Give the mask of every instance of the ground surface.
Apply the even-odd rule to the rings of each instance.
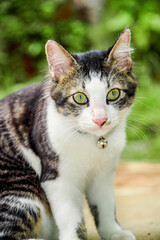
[[[160,164],[138,163],[121,163],[118,168],[116,177],[115,186],[115,190],[117,210],[117,218],[121,225],[125,228],[132,231],[136,236],[136,240],[160,240]],[[89,238],[93,240],[99,240],[92,218],[86,205],[84,212],[86,217],[86,225],[88,230]]]

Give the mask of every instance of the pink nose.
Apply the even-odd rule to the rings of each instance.
[[[95,119],[93,120],[96,124],[100,126],[100,127],[104,125],[107,120],[107,118],[103,118],[101,119]]]

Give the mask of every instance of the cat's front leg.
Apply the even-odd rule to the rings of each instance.
[[[47,182],[43,183],[43,188],[44,188],[50,204],[51,206],[52,212],[59,230],[59,239],[62,240],[87,240],[87,235],[86,230],[83,219],[83,215],[82,211],[83,205],[83,195],[81,191],[71,182],[66,180],[56,179],[58,180],[45,181]]]
[[[97,229],[102,239],[107,240],[134,240],[136,239],[134,235],[129,231],[122,229],[120,225],[118,223],[116,219],[115,212],[114,187],[114,176],[115,174],[113,170],[107,171],[109,170],[107,170],[102,173],[95,177],[95,178],[88,188],[87,195],[88,201],[97,226]]]

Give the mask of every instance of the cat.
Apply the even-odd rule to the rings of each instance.
[[[114,188],[113,190],[115,171],[118,160],[125,145],[125,138],[126,119],[133,104],[137,83],[135,76],[132,72],[133,64],[130,55],[130,29],[125,29],[113,46],[106,50],[94,50],[87,52],[70,54],[63,47],[53,40],[49,40],[46,44],[46,54],[49,67],[49,72],[47,78],[44,82],[35,84],[11,94],[0,101],[0,240],[38,239],[55,240],[88,240],[82,212],[84,195],[86,196],[100,236],[105,240],[135,240],[135,236],[129,231],[122,228],[116,220],[115,211]]]

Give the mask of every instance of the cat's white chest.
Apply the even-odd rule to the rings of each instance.
[[[79,138],[71,140],[61,148],[60,155],[62,164],[64,164],[66,168],[68,164],[71,168],[71,166],[79,171],[80,170],[86,174],[89,173],[91,174],[91,171],[95,171],[108,165],[109,165],[113,164],[113,160],[119,155],[123,148],[125,144],[125,138],[123,139],[118,139],[118,134],[117,132],[117,136],[108,137],[108,144],[107,148],[103,149],[99,149],[97,146],[98,137],[96,138],[91,138],[88,136],[79,136]]]
[[[114,169],[117,163],[118,158],[119,158],[121,146],[116,146],[112,148],[112,144],[110,141],[107,149],[98,149],[96,144],[97,143],[92,141],[89,143],[86,139],[86,143],[84,137],[84,143],[76,141],[71,142],[66,146],[62,149],[62,153],[60,155],[59,168],[60,176],[62,176],[66,179],[69,180],[75,184],[76,186],[84,191],[91,182],[92,182],[96,175],[100,175],[104,171],[111,171],[111,169]]]
[[[52,109],[48,109],[48,135],[51,143],[54,149],[59,156],[59,165],[58,167],[59,175],[66,179],[69,179],[77,185],[81,184],[81,187],[85,187],[87,181],[89,181],[96,174],[104,169],[108,167],[109,169],[116,165],[116,161],[122,150],[125,144],[125,131],[118,130],[114,133],[108,137],[108,144],[107,148],[103,149],[99,149],[97,146],[98,137],[92,136],[87,134],[85,135],[80,134],[80,133],[72,135],[71,131],[67,131],[67,126],[59,116],[60,115],[55,115]]]

